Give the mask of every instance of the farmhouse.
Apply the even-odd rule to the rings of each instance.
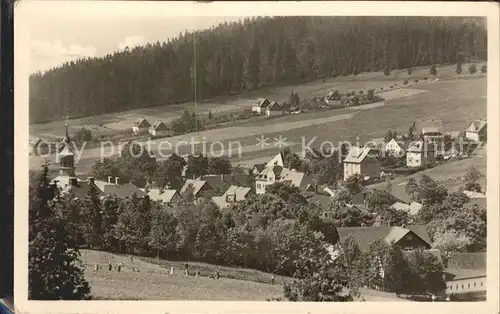
[[[364,147],[352,147],[349,153],[346,157],[343,162],[344,170],[344,180],[346,180],[350,177],[357,174],[365,177],[367,176],[371,178],[378,177],[380,176],[380,162],[378,158],[378,154],[372,149]]]
[[[417,249],[422,249],[427,250],[431,248],[431,241],[425,226],[417,225],[409,226],[407,228],[395,226],[389,227],[341,227],[337,228],[338,237],[338,241],[343,242],[348,236],[352,236],[361,252],[369,252],[370,243],[376,240],[382,240],[390,244],[399,246],[402,250],[409,251]]]
[[[156,136],[158,132],[163,132],[168,130],[168,127],[161,121],[157,120],[149,129],[149,134],[153,136]]]
[[[479,142],[479,141],[484,142],[487,140],[487,123],[486,119],[481,119],[483,120],[478,120],[471,122],[469,126],[466,130],[465,133],[465,137],[470,140],[472,141]]]
[[[265,114],[266,108],[272,103],[266,98],[260,98],[262,99],[258,99],[256,103],[252,106],[252,112],[258,114]]]
[[[250,196],[254,193],[250,187],[246,187],[233,185],[221,196],[216,196],[212,197],[212,202],[220,208],[220,209],[229,207],[232,203],[246,200]]]
[[[145,118],[141,118],[137,120],[132,128],[134,134],[146,133],[151,126],[151,125]]]
[[[199,180],[187,179],[180,192],[181,196],[185,199],[189,197],[186,194],[189,189],[192,188],[193,200],[195,204],[199,199],[203,197],[203,194],[213,189],[207,183],[207,182],[203,180]]]
[[[446,294],[457,299],[468,300],[480,300],[485,299],[486,295],[487,280],[486,275],[486,262],[487,260],[485,252],[481,252],[477,253],[461,253],[450,255],[448,259],[447,267],[445,268],[446,288]]]
[[[158,201],[166,205],[171,206],[176,205],[182,202],[182,199],[180,195],[177,190],[167,189],[168,190],[158,189],[150,189],[147,193],[149,196],[150,200],[154,201]]]
[[[337,91],[331,91],[325,96],[324,101],[329,105],[336,105],[341,104],[341,96],[339,92]]]
[[[267,107],[265,112],[267,117],[278,116],[284,115],[283,114],[283,109],[281,105],[277,102],[276,101],[272,101],[268,107]]]
[[[43,142],[42,139],[36,137],[30,136],[29,141],[29,155],[35,155],[46,154],[46,152],[41,152],[40,150],[42,146]]]
[[[400,157],[404,156],[406,148],[408,147],[407,143],[402,142],[398,143],[393,137],[385,146],[385,151],[389,153],[391,155],[396,157]]]
[[[414,129],[415,135],[420,136],[425,140],[434,142],[442,140],[444,137],[444,131],[443,124],[441,120],[437,120],[431,119],[433,120],[418,120],[414,122]]]
[[[435,160],[435,147],[434,143],[428,142],[424,140],[420,140],[412,144],[408,149],[406,155],[407,167],[418,167],[427,165],[433,163]]]

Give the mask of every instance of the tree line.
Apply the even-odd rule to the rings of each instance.
[[[113,53],[101,58],[89,58],[65,63],[59,67],[43,72],[34,73],[30,77],[30,121],[35,124],[66,116],[79,117],[139,108],[180,103],[192,100],[237,93],[269,85],[298,83],[333,76],[356,75],[361,72],[383,70],[389,74],[392,69],[409,68],[416,66],[447,63],[466,62],[476,59],[486,60],[486,31],[479,20],[456,17],[438,18],[424,17],[267,17],[247,18],[241,22],[224,23],[207,30],[182,33],[166,42],[158,42]]]

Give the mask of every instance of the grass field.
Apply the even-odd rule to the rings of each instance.
[[[271,274],[249,269],[225,267],[203,263],[189,262],[191,276],[183,277],[184,262],[160,260],[158,264],[155,258],[133,257],[132,263],[129,256],[89,250],[81,250],[83,262],[86,266],[85,275],[91,286],[93,299],[102,300],[171,300],[254,301],[264,301],[271,298],[283,298],[283,282],[292,280],[289,278],[276,276],[274,285],[269,283]],[[396,297],[394,294],[363,288],[359,290],[366,301],[408,301]],[[123,267],[119,274],[116,270],[108,271],[107,265],[110,260],[113,266],[122,263]],[[208,278],[218,269],[221,276],[219,280]],[[97,272],[93,272],[93,266],[97,262],[103,267]],[[196,278],[192,274],[197,268],[200,272],[200,277]],[[169,275],[169,267],[174,267],[174,276]],[[139,268],[139,272],[133,271],[133,267]]]
[[[189,263],[192,274],[197,266],[201,272],[201,276],[197,278],[193,276],[183,277],[183,263],[162,261],[160,266],[137,257],[131,262],[128,256],[125,256],[103,252],[82,250],[82,258],[86,266],[85,277],[90,283],[93,297],[97,299],[146,300],[219,300],[264,301],[269,298],[283,297],[282,286],[278,281],[274,285],[253,281],[252,278],[266,278],[270,279],[271,275],[255,271],[243,269],[233,269],[198,263]],[[106,267],[109,260],[114,266],[121,262],[123,267],[120,273],[115,270],[109,272]],[[218,280],[210,279],[208,275],[212,275],[216,268],[219,268],[222,277]],[[97,272],[93,272],[93,266],[97,261],[104,267]],[[170,266],[175,266],[175,271],[173,277],[168,274]],[[132,267],[138,267],[140,272],[134,272]],[[228,278],[228,275],[239,279]]]

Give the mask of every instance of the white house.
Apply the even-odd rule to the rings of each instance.
[[[266,108],[272,103],[266,98],[260,98],[262,99],[258,99],[256,103],[252,106],[252,112],[258,114],[265,114]]]
[[[427,141],[431,141],[433,142],[441,140],[444,138],[444,131],[443,124],[442,120],[436,120],[432,119],[430,120],[419,120],[414,122],[414,129],[416,134],[423,137]]]
[[[486,141],[487,137],[487,121],[484,119],[480,120],[478,120],[471,122],[469,126],[466,130],[465,133],[465,137],[470,140],[473,141],[477,142],[482,141],[482,142]]]
[[[404,156],[405,152],[405,145],[402,143],[398,143],[393,137],[385,146],[385,151],[389,153],[389,154],[397,157],[401,157]]]
[[[281,153],[279,153],[269,161],[265,166],[265,167],[274,166],[282,166],[283,168],[284,164],[283,157]]]
[[[267,167],[255,178],[256,182],[256,194],[264,194],[266,191],[266,187],[275,183],[276,182],[278,182],[281,175],[284,169],[283,166],[277,165],[273,166],[269,166]]]
[[[146,133],[151,126],[151,125],[145,118],[141,118],[137,120],[132,128],[134,134]]]
[[[418,167],[427,165],[433,163],[435,160],[435,147],[434,143],[429,142],[421,140],[414,143],[407,149],[406,154],[407,167]]]
[[[344,170],[344,180],[346,180],[350,177],[357,174],[361,175],[364,177],[380,177],[380,162],[378,158],[378,154],[373,149],[366,147],[352,147],[349,153],[346,157],[343,162]]]

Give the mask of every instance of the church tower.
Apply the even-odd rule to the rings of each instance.
[[[65,128],[65,136],[61,144],[63,147],[62,151],[59,154],[59,171],[61,176],[68,176],[71,178],[76,177],[75,173],[74,158],[75,155],[71,147],[71,143],[68,131],[68,124],[66,119]]]

